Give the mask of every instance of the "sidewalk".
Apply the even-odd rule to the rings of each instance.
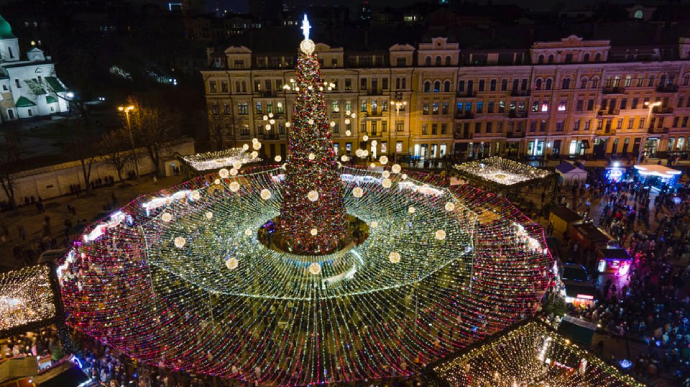
[[[23,249],[32,249],[36,252],[31,263],[35,263],[40,253],[40,242],[44,235],[43,223],[46,216],[50,216],[50,231],[49,236],[56,239],[59,248],[64,247],[65,233],[65,220],[69,219],[75,227],[79,223],[90,224],[95,216],[104,212],[104,205],[111,206],[111,212],[131,201],[139,195],[152,193],[179,183],[185,180],[182,176],[160,178],[155,185],[151,176],[143,176],[138,184],[133,181],[127,181],[127,185],[122,188],[119,182],[112,186],[106,186],[94,189],[91,194],[87,196],[83,193],[78,197],[70,195],[44,201],[46,211],[41,214],[35,206],[25,206],[13,211],[0,213],[0,227],[7,228],[9,234],[0,251],[0,272],[20,267],[24,265],[23,261],[14,259],[13,249],[17,246]],[[66,207],[68,203],[76,209],[76,216],[71,214]],[[20,225],[26,232],[26,241],[21,238],[19,232]],[[112,198],[113,192],[117,199],[114,206]]]

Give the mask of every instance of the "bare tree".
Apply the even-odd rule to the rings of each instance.
[[[125,179],[123,179],[122,173],[127,166],[133,161],[133,155],[130,149],[129,138],[125,128],[119,128],[104,135],[99,142],[100,151],[104,154],[104,160],[114,168],[117,172],[118,177],[123,187],[125,184]]]
[[[94,160],[98,155],[98,138],[92,129],[83,122],[64,120],[58,124],[58,129],[62,134],[62,139],[61,144],[63,151],[71,160],[75,159],[79,160],[82,168],[83,179],[85,184],[85,189],[88,194],[91,190],[90,177]]]
[[[179,136],[179,124],[181,119],[180,115],[167,108],[156,106],[149,104],[145,101],[130,97],[128,101],[130,105],[134,106],[134,110],[130,114],[130,123],[134,138],[137,145],[145,147],[150,158],[155,168],[156,175],[160,175],[161,160],[166,156],[169,144]]]
[[[14,174],[19,171],[22,160],[21,158],[22,154],[21,146],[17,132],[5,131],[4,134],[4,142],[0,143],[0,183],[8,199],[8,203],[12,207],[16,206],[15,193],[15,178]]]
[[[225,149],[224,142],[227,130],[227,118],[221,115],[217,114],[213,114],[213,112],[209,112],[208,119],[208,124],[209,134],[211,141],[213,149],[218,151]]]

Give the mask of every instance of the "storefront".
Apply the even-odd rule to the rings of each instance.
[[[570,141],[568,149],[568,154],[571,156],[584,156],[586,151],[589,147],[589,140],[580,140],[574,139]]]
[[[597,269],[599,273],[609,273],[621,276],[627,275],[632,264],[633,260],[626,249],[615,246],[606,246],[604,247],[599,247],[596,252],[598,261]]]
[[[543,140],[535,139],[533,140],[528,142],[527,147],[527,156],[543,156],[544,154],[545,143]]]

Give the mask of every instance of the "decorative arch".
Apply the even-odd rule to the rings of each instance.
[[[543,64],[544,62],[544,56],[542,53],[540,56],[539,54],[538,60],[538,64]]]
[[[589,53],[585,53],[583,58],[583,62],[586,63],[588,63],[590,60],[590,55]]]
[[[535,81],[535,89],[537,90],[541,90],[542,88],[543,80],[541,78],[537,78]]]
[[[449,80],[445,80],[447,81],[444,81],[444,85],[443,90],[445,92],[450,92],[451,86],[451,82]]]
[[[424,92],[430,92],[431,86],[431,82],[427,80],[427,81],[424,82]]]
[[[435,61],[435,66],[441,66],[441,58],[440,56],[436,56]]]
[[[562,82],[561,89],[569,89],[570,87],[570,83],[571,79],[568,77],[564,78],[563,77]]]
[[[551,55],[549,55],[548,59],[548,63],[551,64],[555,63],[554,62],[555,57],[554,56],[552,53]]]
[[[434,83],[434,92],[440,92],[441,88],[441,82],[438,80],[437,79]]]
[[[545,84],[545,89],[547,90],[551,90],[553,85],[553,79],[551,78],[547,78]]]
[[[595,77],[592,78],[591,87],[594,89],[598,88],[599,80],[599,78],[595,76]]]
[[[451,66],[451,58],[450,56],[446,56],[445,61],[445,66]]]
[[[587,87],[588,79],[586,76],[582,76],[580,80],[580,87],[581,89],[585,89]]]
[[[425,60],[425,65],[427,66],[431,66],[431,57],[429,56],[427,56]]]

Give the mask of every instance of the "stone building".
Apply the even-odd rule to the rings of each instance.
[[[372,155],[410,156],[435,159],[451,154],[464,154],[470,157],[493,155],[547,157],[637,157],[641,150],[651,157],[690,151],[690,38],[680,38],[673,45],[617,46],[605,39],[588,40],[572,35],[553,41],[536,41],[527,49],[465,49],[454,38],[426,34],[417,44],[397,43],[383,49],[335,47],[320,43],[315,50],[321,58],[324,81],[335,83],[334,90],[326,92],[328,114],[336,124],[333,128],[334,147],[339,155],[352,153],[365,145]],[[212,131],[222,131],[220,148],[244,145],[256,137],[264,142],[266,156],[286,155],[287,129],[284,125],[292,113],[294,93],[282,88],[294,78],[297,43],[284,42],[290,37],[276,36],[284,50],[280,51],[260,45],[256,47],[238,46],[208,50],[209,69],[202,71]],[[276,122],[272,131],[264,130],[269,113]]]

